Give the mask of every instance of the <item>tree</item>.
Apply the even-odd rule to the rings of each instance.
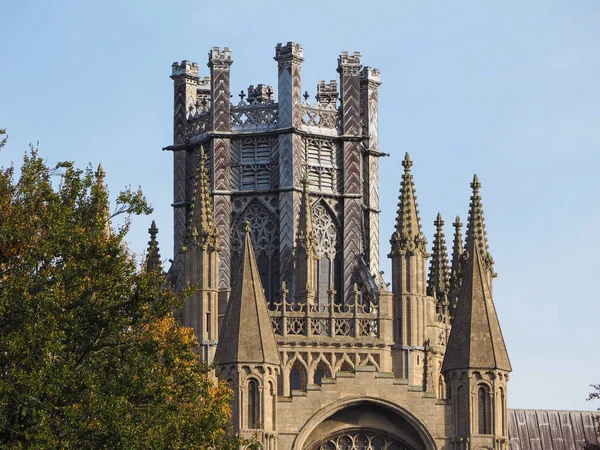
[[[596,443],[587,442],[584,446],[584,450],[600,450],[600,415],[596,417],[596,421],[598,425],[597,432],[598,442]],[[600,400],[600,384],[590,385],[594,389],[589,395],[587,401],[595,400]],[[600,408],[597,409],[600,410]]]
[[[126,449],[149,448],[209,448],[228,449],[239,448],[240,441],[229,433],[230,393],[227,387],[210,377],[209,368],[199,364],[193,348],[197,343],[190,329],[181,327],[174,321],[172,311],[182,306],[183,299],[166,286],[161,270],[151,271],[139,270],[124,241],[131,215],[152,212],[141,192],[127,189],[118,195],[114,213],[109,215],[108,194],[103,184],[101,171],[79,170],[67,161],[49,169],[33,147],[26,155],[18,178],[13,167],[0,168],[0,447],[13,449],[28,448]],[[121,213],[126,219],[120,228],[112,231],[108,220]]]

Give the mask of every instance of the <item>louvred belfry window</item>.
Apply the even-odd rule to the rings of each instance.
[[[241,190],[264,190],[270,188],[270,147],[267,140],[259,139],[245,139],[242,146],[241,161]]]

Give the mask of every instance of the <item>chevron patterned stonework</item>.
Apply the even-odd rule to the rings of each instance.
[[[232,49],[213,47],[208,54],[209,76],[201,76],[198,64],[187,61],[172,64],[174,89],[173,144],[165,149],[173,152],[174,257],[167,278],[176,291],[191,283],[198,288],[176,317],[196,332],[200,360],[215,364],[216,372],[233,388],[233,424],[239,435],[258,438],[263,450],[513,450],[528,449],[577,450],[585,440],[595,441],[593,413],[520,410],[507,409],[511,366],[494,305],[492,282],[496,275],[485,232],[480,180],[474,177],[463,243],[462,223],[456,217],[451,259],[449,264],[443,220],[439,215],[430,231],[433,245],[431,256],[421,227],[410,155],[404,155],[395,230],[386,247],[392,262],[391,291],[379,271],[379,159],[387,155],[379,151],[378,101],[381,75],[376,68],[362,66],[360,53],[341,52],[337,61],[339,80],[319,80],[313,92],[302,80],[303,47],[292,42],[275,46],[277,83],[251,85],[233,100],[231,84]],[[151,250],[157,253],[156,226],[151,226]]]

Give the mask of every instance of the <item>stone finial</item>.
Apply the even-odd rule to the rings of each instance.
[[[303,55],[303,50],[302,45],[293,42],[289,42],[285,45],[281,44],[283,43],[278,43],[275,48],[275,55],[274,59],[279,62],[290,61],[302,62],[304,60]]]
[[[482,256],[483,263],[494,277],[496,275],[493,270],[493,258],[489,252],[482,205],[481,198],[479,191],[481,187],[478,177],[474,175],[471,185],[472,191],[472,195],[470,201],[469,217],[467,223],[466,239],[465,250],[472,256],[475,251],[480,251]]]
[[[230,67],[233,62],[232,57],[232,51],[229,47],[225,47],[222,51],[219,47],[212,47],[208,54],[208,66],[211,68],[221,68],[225,69]]]
[[[102,163],[100,162],[95,173],[95,176],[98,184],[103,184],[105,176],[106,176],[106,172],[104,171]]]
[[[443,231],[444,222],[439,212],[434,223],[436,230],[433,242],[432,256],[430,264],[429,276],[427,290],[427,295],[437,298],[438,303],[446,303],[448,294],[449,285],[448,260],[445,237]]]
[[[216,251],[220,251],[220,236],[215,225],[212,198],[210,193],[210,189],[208,173],[206,166],[207,157],[202,146],[197,156],[197,168],[194,183],[192,204],[190,208],[190,215],[188,223],[188,235],[191,239],[189,246],[196,245],[204,249],[208,249]]]
[[[199,67],[197,63],[186,60],[179,62],[174,62],[172,65],[172,78],[179,77],[184,77],[199,78]]]
[[[160,252],[157,239],[158,229],[154,220],[153,220],[149,229],[148,230],[150,237],[148,244],[146,264],[146,269],[148,272],[156,270],[162,270],[162,266]]]
[[[107,239],[111,234],[110,219],[110,213],[108,203],[108,197],[106,203],[101,206],[98,212],[99,216],[104,222],[104,235]],[[96,180],[96,184],[100,191],[106,192],[106,187],[104,183],[106,172],[104,171],[102,163],[99,164],[95,173],[94,173]]]
[[[407,152],[401,166],[405,167],[402,177],[395,230],[390,241],[392,248],[391,256],[398,254],[414,254],[417,250],[424,256],[428,256],[426,249],[426,240],[421,231],[419,214],[414,185],[413,178],[410,170],[413,164]]]

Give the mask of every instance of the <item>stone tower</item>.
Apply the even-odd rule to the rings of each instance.
[[[197,64],[186,61],[172,65],[175,99],[173,145],[166,148],[174,153],[174,258],[168,276],[176,290],[190,284],[197,289],[178,314],[181,322],[195,329],[204,362],[215,362],[217,373],[229,382],[235,393],[234,424],[241,435],[256,435],[266,450],[301,450],[360,448],[372,450],[506,448],[506,384],[510,368],[491,297],[492,261],[485,242],[478,180],[475,184],[464,252],[458,219],[450,269],[441,215],[436,219],[431,256],[421,227],[409,154],[404,158],[396,227],[391,239],[392,291],[379,272],[379,187],[378,108],[379,70],[362,66],[360,53],[341,52],[337,62],[338,80],[318,82],[314,102],[302,87],[303,47],[292,42],[274,47],[278,78],[275,89],[269,84],[251,85],[232,101],[230,79],[233,57],[231,49],[212,48],[208,56],[209,76],[202,78]],[[484,388],[487,423],[480,429],[476,417],[478,388]],[[478,356],[476,346],[484,344],[494,350],[497,363]],[[485,312],[493,326],[481,329],[479,312]]]

